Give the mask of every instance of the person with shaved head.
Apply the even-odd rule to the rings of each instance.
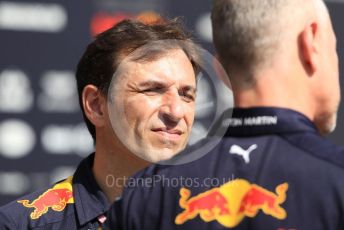
[[[287,230],[316,229],[327,230],[344,229],[344,150],[323,137],[335,129],[340,96],[338,61],[336,49],[336,37],[333,30],[329,13],[324,2],[320,0],[213,0],[212,19],[214,44],[223,67],[228,74],[233,92],[235,107],[224,114],[219,122],[213,127],[209,138],[213,138],[220,129],[226,130],[225,136],[208,154],[193,162],[176,166],[164,166],[154,165],[136,175],[135,178],[164,178],[152,186],[147,184],[127,188],[122,197],[122,203],[112,206],[109,224],[126,230],[131,229],[228,229]],[[182,183],[172,186],[166,182],[181,178],[191,183]]]

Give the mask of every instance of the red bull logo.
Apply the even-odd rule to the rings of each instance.
[[[34,208],[30,215],[31,219],[37,219],[44,214],[48,212],[49,208],[55,211],[63,211],[68,203],[74,203],[72,188],[72,177],[68,177],[68,178],[60,183],[56,184],[53,188],[49,189],[41,195],[36,199],[31,202],[28,200],[22,200],[16,201],[19,203],[28,208]]]
[[[181,197],[180,198],[179,205],[185,210],[177,216],[174,222],[179,225],[184,223],[189,220],[196,218],[197,215],[206,222],[217,220],[221,224],[226,227],[235,227],[246,217],[254,218],[260,210],[265,214],[281,220],[286,218],[287,212],[280,206],[286,199],[286,192],[288,188],[288,183],[284,183],[277,186],[275,190],[276,193],[271,192],[260,186],[255,184],[251,184],[247,181],[243,179],[236,179],[225,184],[220,187],[215,188],[190,198],[191,194],[190,190],[181,187],[180,193]]]

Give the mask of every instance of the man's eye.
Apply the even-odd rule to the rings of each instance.
[[[159,87],[153,87],[155,88],[150,88],[142,90],[142,93],[149,95],[153,95],[162,93],[163,92],[163,88]]]
[[[184,100],[188,102],[192,102],[195,101],[195,95],[188,93],[182,93],[182,95],[181,95],[184,99]]]

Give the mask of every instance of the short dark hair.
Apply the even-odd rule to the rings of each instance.
[[[126,56],[142,46],[151,42],[166,40],[172,40],[186,42],[186,45],[176,42],[174,47],[166,47],[157,52],[164,53],[172,49],[182,49],[190,61],[196,73],[198,72],[200,62],[196,46],[192,39],[191,34],[184,29],[180,18],[170,20],[161,18],[154,22],[146,23],[132,19],[127,19],[122,21],[109,29],[98,35],[94,41],[89,44],[77,67],[76,73],[76,77],[79,101],[85,122],[89,131],[92,136],[94,141],[96,140],[95,130],[95,126],[90,122],[85,114],[82,102],[82,93],[85,86],[90,85],[96,86],[102,95],[107,97],[108,90],[114,73],[121,62]],[[152,56],[140,57],[146,60],[153,60],[157,58],[156,52],[149,52],[145,54]]]

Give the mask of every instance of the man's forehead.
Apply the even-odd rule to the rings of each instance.
[[[156,73],[160,72],[163,74],[167,74],[175,72],[179,72],[179,73],[183,72],[187,73],[189,72],[193,72],[193,67],[191,62],[186,55],[182,50],[177,50],[168,52],[155,59],[142,61],[143,60],[132,60],[131,58],[127,58],[122,61],[118,69],[118,73],[142,73],[149,72]]]
[[[127,56],[126,61],[131,62],[139,64],[147,64],[151,63],[158,62],[172,58],[184,59],[185,58],[189,60],[190,61],[183,49],[178,48],[174,48],[176,49],[168,49],[162,50],[160,49],[145,51],[138,50]]]

